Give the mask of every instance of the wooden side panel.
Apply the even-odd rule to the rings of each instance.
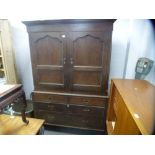
[[[72,37],[75,37],[73,41],[73,53],[74,65],[77,66],[101,66],[102,64],[102,51],[103,41],[99,38],[89,34],[89,33],[87,34],[81,33],[81,36],[79,36],[79,33],[75,33],[73,34],[74,36]]]
[[[101,79],[101,74],[97,72],[91,71],[93,72],[85,71],[77,71],[75,70],[73,74],[74,74],[73,77],[73,82],[75,86],[79,84],[88,85],[94,85],[95,88],[95,85],[99,87],[101,81],[100,77]]]
[[[37,53],[36,52],[37,60],[37,64],[40,65],[62,65],[63,55],[63,48],[62,41],[57,38],[55,38],[49,35],[45,35],[43,38],[39,38],[35,41],[35,45]]]
[[[0,78],[4,79],[5,77],[6,72],[5,74],[5,72],[4,59],[2,46],[1,39],[1,30],[0,33]],[[1,82],[1,81],[0,80],[0,82]]]
[[[141,134],[132,116],[128,110],[125,103],[113,81],[112,80],[111,85],[110,96],[109,101],[107,117],[107,126],[108,134],[119,135],[134,135]]]
[[[118,134],[124,135],[128,134],[129,135],[135,135],[140,134],[140,132],[135,122],[125,105],[121,97],[119,95],[117,99],[118,100],[117,105],[117,109],[119,110],[114,112],[116,112],[116,122],[113,134],[115,134],[120,135]]]
[[[108,106],[107,115],[107,121],[111,121],[109,122],[115,121],[115,115],[113,105],[115,93],[116,89],[114,84],[112,80],[111,82],[110,89],[110,94]]]
[[[8,20],[0,20],[0,39],[2,46],[1,51],[3,59],[3,63],[4,67],[2,71],[5,72],[5,76],[7,84],[16,84],[18,81],[16,74],[15,61],[14,55],[14,51],[12,43],[11,29],[9,24]]]

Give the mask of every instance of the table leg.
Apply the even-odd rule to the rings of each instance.
[[[26,114],[25,113],[27,105],[26,99],[24,91],[22,91],[22,95],[23,103],[24,104],[23,107],[21,114],[22,114],[22,119],[24,123],[28,124],[29,122],[30,121],[26,120]]]
[[[44,135],[44,126],[42,126],[39,131],[38,134],[39,135]]]

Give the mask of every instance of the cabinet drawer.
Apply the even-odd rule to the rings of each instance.
[[[69,108],[69,113],[75,115],[83,116],[87,116],[102,117],[103,118],[105,114],[105,110],[104,107],[95,107],[87,106],[83,106],[77,105],[79,106],[75,105],[70,105]]]
[[[55,95],[51,94],[39,93],[33,93],[32,98],[34,102],[40,102],[55,103],[66,103],[67,102],[67,98],[65,96],[61,95],[57,95],[53,94]]]
[[[116,114],[117,114],[118,110],[118,105],[120,101],[120,96],[117,89],[114,87],[113,92],[113,100],[112,98],[113,102],[112,100],[113,104],[113,107]]]
[[[61,114],[49,112],[47,111],[40,110],[35,112],[35,117],[45,119],[45,123],[50,124],[56,125],[69,126],[78,126],[80,123],[79,119],[76,118],[76,120],[75,120],[75,116],[70,115],[66,114]]]
[[[104,107],[96,107],[88,106],[74,105],[66,104],[46,103],[34,102],[34,108],[35,112],[37,110],[45,110],[50,112],[54,112],[66,114],[80,115],[82,116],[86,115],[90,115],[90,116],[92,115],[96,117],[104,117],[105,111]]]
[[[45,119],[45,123],[55,125],[62,126],[77,127],[91,129],[105,130],[105,123],[104,118],[99,118],[87,116],[87,117],[78,116],[74,115],[64,114],[60,114],[47,112],[47,111],[40,110],[35,112],[35,117],[38,118]]]
[[[97,106],[105,106],[105,105],[107,102],[107,98],[100,98],[90,97],[76,96],[71,96],[69,99],[69,103],[72,104],[88,105]]]
[[[39,111],[35,111],[35,116],[36,118],[40,118],[45,119],[45,123],[53,124],[60,125],[66,125],[70,122],[67,121],[69,121],[67,117],[63,114],[54,113],[52,112],[41,110],[37,110]]]
[[[66,104],[51,103],[49,103],[43,102],[45,103],[38,102],[34,102],[34,111],[39,110],[45,110],[50,112],[54,112],[63,113],[68,111],[68,107],[70,107]]]

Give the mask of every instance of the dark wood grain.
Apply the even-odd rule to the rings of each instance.
[[[36,21],[27,21],[23,23],[27,26],[27,29],[29,36],[33,74],[34,86],[35,90],[33,93],[33,99],[35,107],[35,116],[38,117],[45,118],[47,124],[54,124],[66,126],[78,127],[82,128],[83,127],[87,128],[105,130],[105,118],[107,103],[107,95],[109,71],[111,51],[111,41],[113,25],[114,20],[102,20],[104,19],[97,20],[93,20],[58,20]]]
[[[82,128],[93,129],[100,130],[104,131],[105,127],[105,125],[103,121],[103,117],[97,117],[97,118],[93,116],[89,115],[82,116],[78,115],[74,115],[65,113],[66,114],[54,113],[54,112],[52,113],[48,111],[40,110],[39,111],[35,111],[35,114],[37,118],[45,119],[45,124],[53,124],[57,126],[62,126],[75,127]]]

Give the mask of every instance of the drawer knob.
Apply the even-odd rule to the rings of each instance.
[[[70,63],[72,66],[73,62],[73,58],[70,58]]]
[[[53,105],[48,105],[48,108],[52,109],[56,106]]]
[[[85,99],[82,101],[85,103],[89,103],[89,100]]]
[[[64,64],[66,64],[66,58],[64,58]]]
[[[47,98],[51,101],[55,100],[52,98],[54,97],[52,97]]]
[[[64,34],[61,35],[62,38],[66,38],[66,35]]]
[[[56,119],[55,118],[55,116],[47,116],[47,119],[52,120]]]
[[[89,109],[83,109],[84,112],[89,112],[91,110]]]
[[[88,123],[88,120],[82,120],[83,123]]]

